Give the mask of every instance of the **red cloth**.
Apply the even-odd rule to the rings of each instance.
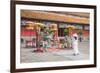
[[[22,31],[21,29],[21,36],[36,36],[36,32],[31,30],[27,30],[23,29]]]

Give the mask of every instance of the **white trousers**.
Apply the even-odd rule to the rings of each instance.
[[[71,45],[73,45],[73,50],[74,54],[79,54],[78,44],[79,43],[75,42]]]

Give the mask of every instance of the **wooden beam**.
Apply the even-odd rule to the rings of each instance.
[[[25,10],[21,10],[21,17],[34,18],[38,19],[51,20],[56,21],[67,22],[74,23],[85,24],[89,24],[89,18],[87,18],[75,16],[69,14],[67,15],[63,14],[59,13],[61,14],[52,12],[36,11],[31,11],[27,10],[29,11]]]

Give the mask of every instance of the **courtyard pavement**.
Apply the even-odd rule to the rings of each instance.
[[[73,55],[73,49],[63,49],[55,51],[56,50],[52,51],[49,51],[41,53],[39,53],[33,52],[33,48],[21,48],[21,63],[25,63],[40,62],[45,62],[60,61],[70,61],[81,60],[85,60],[89,59],[89,41],[82,41],[84,42],[79,42],[79,48],[80,54],[76,56]]]

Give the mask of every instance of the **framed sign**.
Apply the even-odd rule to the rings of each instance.
[[[11,72],[22,72],[33,71],[52,70],[66,69],[79,68],[83,68],[96,67],[96,6],[92,5],[85,5],[69,4],[51,3],[41,2],[21,1],[11,1]]]

